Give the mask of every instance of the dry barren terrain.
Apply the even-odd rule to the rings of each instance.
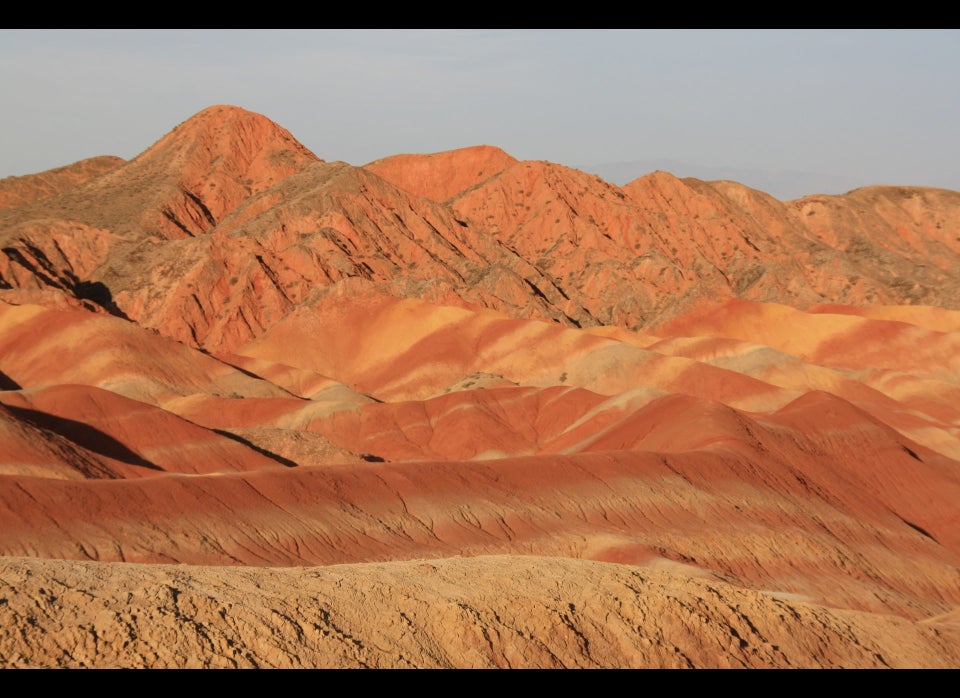
[[[521,161],[488,144],[435,154],[389,156],[361,167],[321,159],[267,117],[220,104],[187,119],[131,161],[106,156],[0,182],[0,667],[960,668],[960,191],[883,185],[783,202],[734,182],[706,182],[655,171],[622,187],[556,163]]]

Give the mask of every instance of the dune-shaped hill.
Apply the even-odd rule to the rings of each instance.
[[[279,467],[287,464],[235,439],[229,434],[203,428],[154,406],[134,401],[107,390],[77,385],[59,385],[34,391],[7,392],[0,394],[0,403],[18,420],[66,438],[78,446],[112,460],[140,467],[119,472],[115,477],[140,477],[159,472],[214,472]],[[36,475],[44,476],[38,468]]]
[[[198,393],[239,397],[290,396],[286,390],[208,355],[156,334],[127,320],[73,308],[50,308],[40,305],[3,302],[0,293],[0,369],[17,387],[29,389],[61,384],[80,384],[98,387],[138,400],[159,405],[168,399]]]
[[[882,185],[785,202],[735,182],[682,179],[658,170],[620,187],[559,163],[519,160],[493,145],[385,156],[363,166],[322,159],[266,116],[221,104],[192,115],[130,161],[105,156],[0,183],[0,667],[956,667],[960,571],[960,192]]]

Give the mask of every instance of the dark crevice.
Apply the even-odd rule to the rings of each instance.
[[[293,303],[286,293],[280,282],[279,278],[272,268],[264,261],[261,255],[257,254],[256,253],[255,258],[264,273],[270,281],[287,303],[293,305]]]
[[[354,255],[361,254],[361,251],[353,241],[348,238],[346,242],[341,238],[340,232],[332,228],[325,228],[321,231],[323,237],[343,252],[347,257],[352,258]],[[347,245],[348,241],[352,251]],[[351,224],[353,222],[348,220]]]
[[[165,206],[161,208],[160,213],[191,238],[195,236],[176,216],[170,208]]]
[[[58,269],[40,248],[21,239],[21,242],[33,258],[34,264],[18,249],[11,247],[3,248],[3,251],[10,260],[18,264],[35,276],[47,286],[70,293],[79,300],[88,300],[94,302],[112,315],[129,321],[130,319],[116,304],[108,287],[100,281],[81,281],[71,269]],[[69,266],[69,261],[64,257],[65,262]]]
[[[23,388],[1,370],[0,373],[0,390],[5,391],[11,391],[20,390]]]
[[[908,521],[902,517],[895,514],[902,522],[922,535],[939,544],[939,541],[927,531],[921,527]]]
[[[21,238],[22,243],[34,258],[38,262],[42,265],[45,271],[49,274],[59,277],[61,276],[55,266],[46,255],[44,251],[35,245]],[[71,269],[67,271],[68,276],[74,279],[76,278]]]
[[[183,193],[200,208],[201,211],[211,226],[216,226],[216,221],[212,214],[199,197],[183,188]]]
[[[255,444],[244,438],[226,430],[218,429],[211,430],[218,434],[241,444],[289,468],[297,467],[299,465],[294,461],[274,453]]]
[[[197,349],[219,362],[236,370],[246,376],[259,381],[266,383],[283,391],[288,395],[293,398],[309,401],[308,399],[297,395],[285,388],[253,372],[239,366],[218,356],[211,355],[208,349],[201,348]]]
[[[422,219],[429,227],[433,232],[436,238],[444,246],[450,251],[465,258],[466,256],[460,249],[443,235],[438,228],[431,223],[428,219],[424,217]]]
[[[190,332],[192,341],[195,346],[206,354],[210,353],[201,346],[202,344],[197,334],[195,326],[191,322],[191,324],[186,325]]]
[[[191,293],[190,295],[204,320],[207,321],[207,316],[206,311],[203,305],[200,301],[196,293]]]
[[[25,257],[21,251],[12,247],[7,247],[2,250],[10,260],[18,264],[40,279],[45,285],[57,288],[63,288],[63,283],[56,279],[41,271]]]
[[[523,277],[524,282],[530,287],[536,296],[540,298],[544,301],[549,305],[551,305],[549,298],[541,291],[539,287],[529,280]]]
[[[918,461],[923,462],[919,455],[907,446],[902,446],[903,450],[910,456]]]
[[[75,296],[79,299],[91,300],[112,315],[128,321],[132,320],[115,304],[110,290],[104,283],[97,281],[83,281],[76,283],[72,289]]]
[[[570,300],[569,296],[565,292],[561,286],[557,282],[548,279],[555,290],[566,300]]]

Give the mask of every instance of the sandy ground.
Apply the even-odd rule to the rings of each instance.
[[[23,558],[0,558],[0,667],[331,668],[947,668],[960,666],[960,626],[946,622],[913,622],[896,617],[831,609],[692,577],[674,571],[561,558],[495,556],[299,568],[206,567],[57,561]]]

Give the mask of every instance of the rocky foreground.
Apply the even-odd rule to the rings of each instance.
[[[949,618],[913,622],[894,616],[827,608],[772,591],[748,591],[682,570],[531,556],[490,556],[298,568],[261,568],[152,565],[7,558],[0,560],[0,663],[8,667],[331,668],[954,668],[960,665],[960,623]]]

